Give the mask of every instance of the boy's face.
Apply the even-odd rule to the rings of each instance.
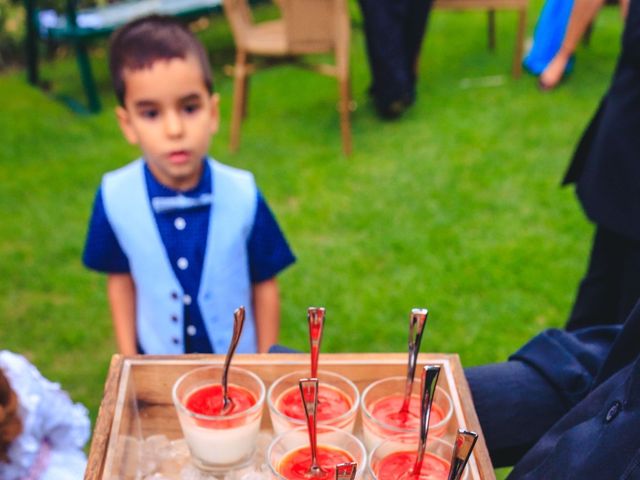
[[[218,95],[210,95],[205,85],[201,66],[194,56],[155,61],[150,68],[136,70],[124,69],[123,76],[125,87],[125,105],[116,109],[118,121],[126,139],[131,143],[139,146],[150,169],[159,182],[176,190],[186,190],[197,185],[202,171],[203,159],[207,154],[212,134],[216,133],[219,124]]]

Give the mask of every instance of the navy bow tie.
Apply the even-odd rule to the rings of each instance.
[[[153,209],[157,213],[165,213],[173,211],[191,209],[203,206],[211,205],[213,200],[213,195],[210,193],[204,193],[197,197],[190,197],[180,194],[169,197],[154,197],[151,201]]]

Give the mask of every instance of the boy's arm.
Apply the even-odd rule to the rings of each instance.
[[[270,347],[278,342],[280,323],[280,306],[278,285],[275,277],[252,285],[252,294],[257,336],[257,345],[259,353],[267,353]]]
[[[107,280],[107,291],[118,348],[121,354],[128,355],[132,355],[137,354],[135,319],[136,312],[135,299],[135,286],[132,277],[129,273],[113,273],[108,275]]]

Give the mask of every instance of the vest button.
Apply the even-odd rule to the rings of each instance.
[[[176,291],[172,291],[170,294],[171,298],[175,300],[176,299],[178,299],[178,293]]]
[[[186,222],[184,218],[182,217],[177,217],[174,221],[174,225],[176,229],[180,231],[184,230],[186,226]]]
[[[184,257],[180,257],[177,261],[177,265],[180,270],[185,270],[188,268],[189,264],[188,260]]]
[[[171,320],[174,322],[178,322],[178,316],[174,314],[172,315],[171,316]]]
[[[173,343],[177,345],[178,343],[179,345],[180,341],[177,337],[173,337],[172,339]]]
[[[189,325],[186,330],[188,335],[191,336],[195,336],[197,332],[197,330],[195,326],[193,325]]]
[[[615,400],[610,406],[606,414],[605,418],[605,422],[608,423],[612,421],[619,413],[621,409],[621,405],[620,401]]]
[[[186,294],[185,294],[183,298],[183,303],[188,306],[189,304],[190,306],[192,302],[192,298],[190,295]]]

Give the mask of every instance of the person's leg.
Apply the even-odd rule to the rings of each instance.
[[[418,71],[419,57],[431,9],[433,4],[433,0],[411,0],[405,15],[404,34],[404,45],[406,68],[414,94]]]
[[[375,102],[378,112],[385,117],[397,116],[391,107],[393,103],[402,100],[411,89],[411,80],[405,67],[403,27],[407,9],[407,0],[359,0],[363,17],[368,57],[372,79],[370,90]]]
[[[542,89],[552,89],[559,83],[563,76],[568,62],[575,51],[584,33],[595,17],[600,8],[604,4],[604,0],[574,0],[573,6],[563,41],[562,45],[556,54],[539,77],[539,82]]]
[[[520,361],[510,361],[502,363],[486,365],[464,369],[470,387],[475,407],[494,468],[514,465],[561,416],[565,414],[567,409],[562,398],[546,380],[532,368]]]
[[[565,329],[569,331],[601,324],[614,324],[623,321],[626,316],[621,319],[619,309],[624,263],[624,254],[626,247],[620,236],[601,227],[597,227],[594,237],[592,249],[587,272],[581,282],[568,320]]]

